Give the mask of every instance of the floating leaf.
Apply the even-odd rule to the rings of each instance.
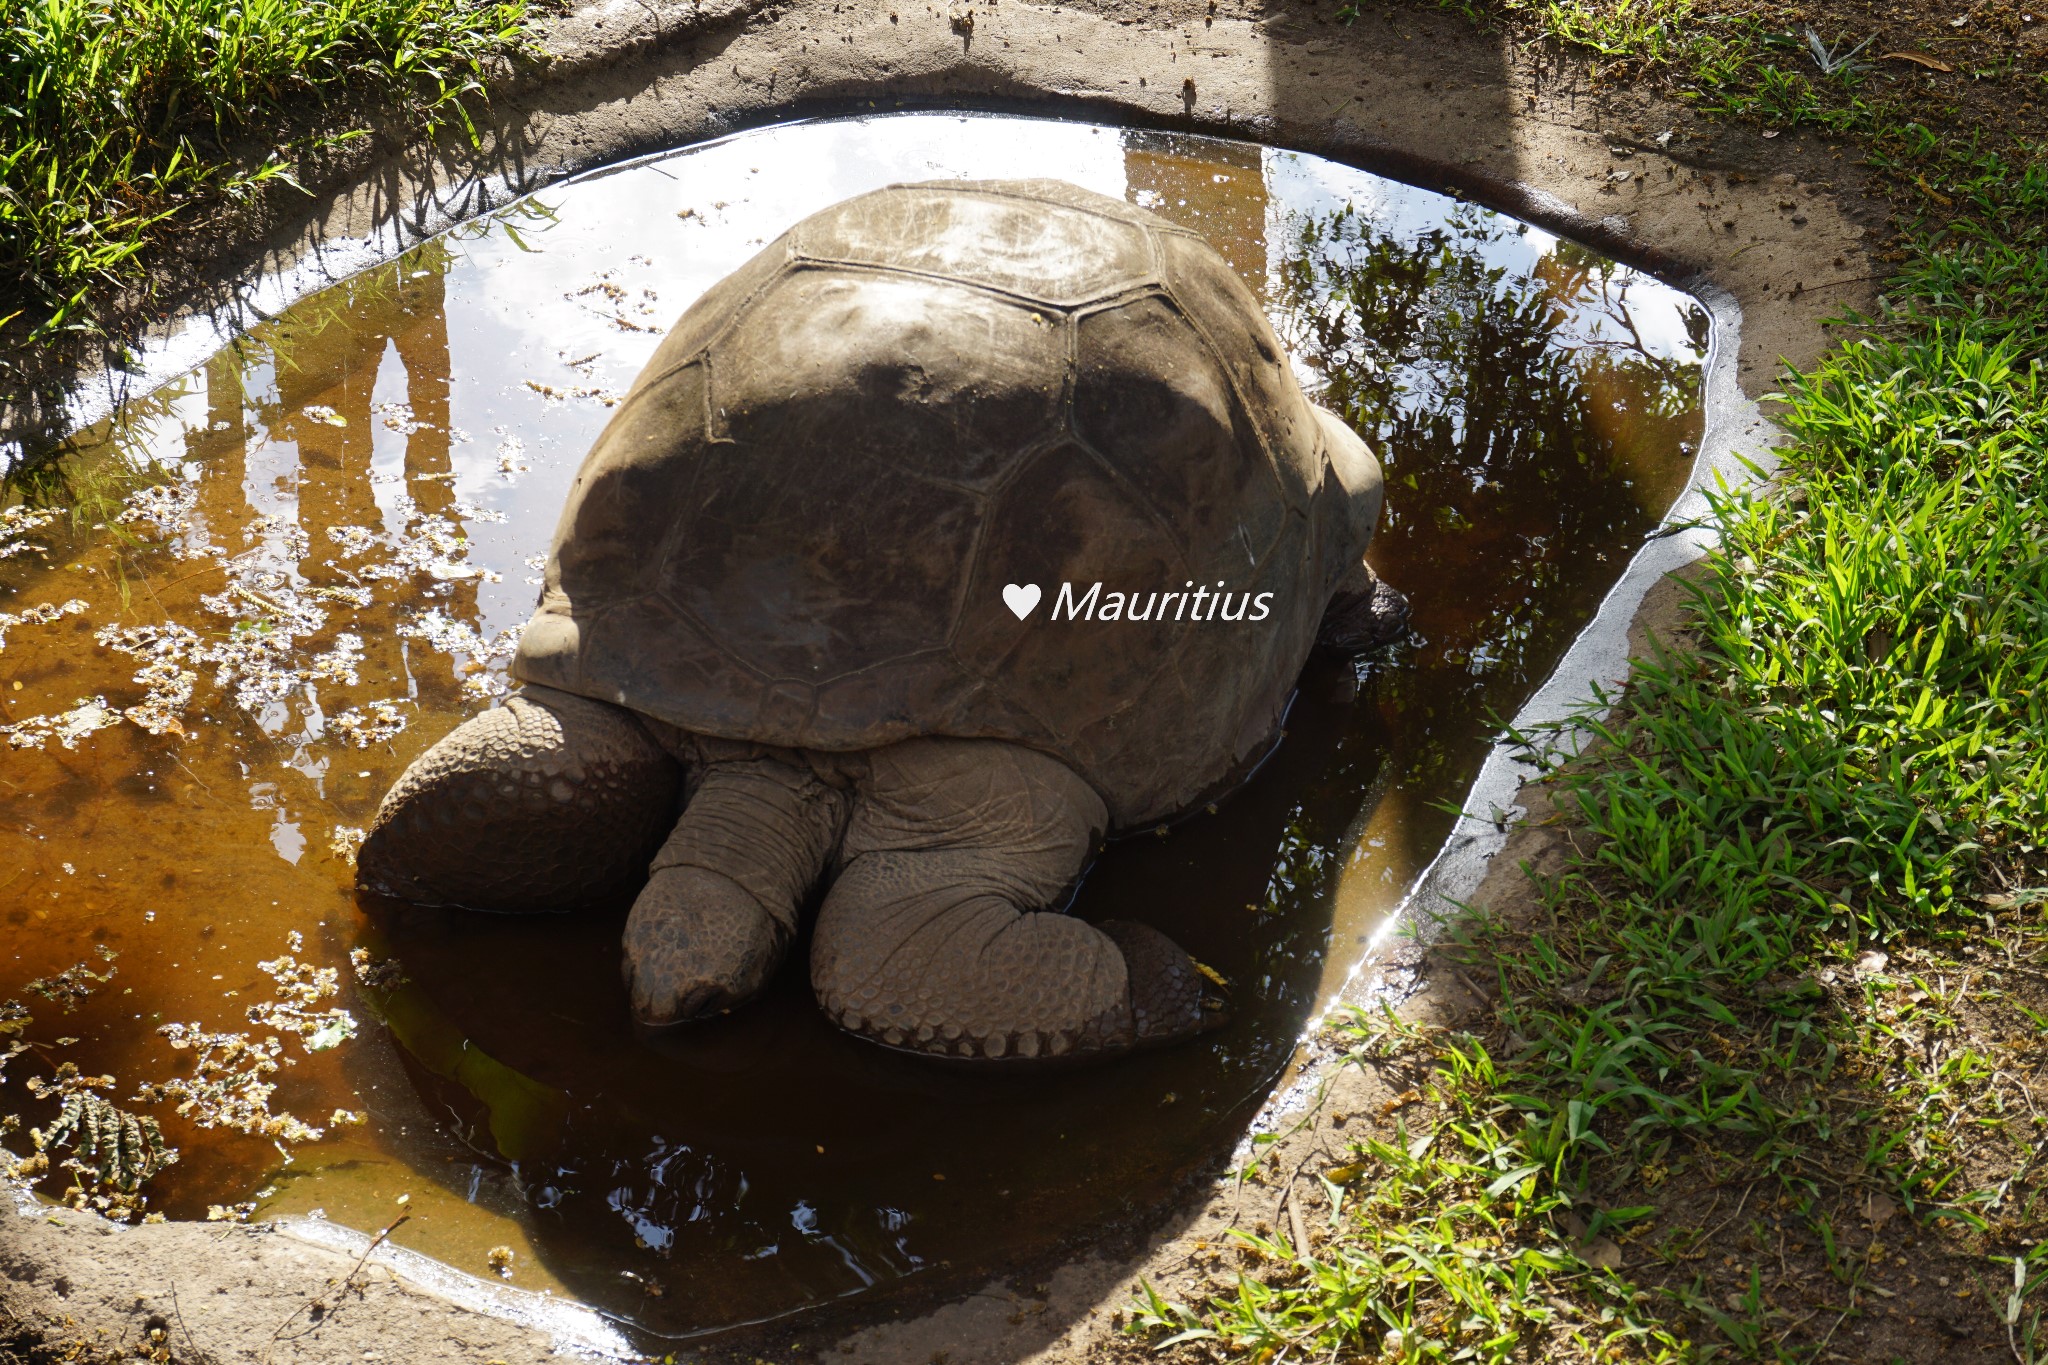
[[[337,1017],[304,1038],[304,1046],[308,1052],[318,1052],[332,1049],[354,1036],[355,1028],[353,1018],[337,1012]]]
[[[137,1116],[115,1106],[102,1097],[81,1089],[66,1094],[58,1118],[46,1129],[34,1134],[38,1148],[46,1151],[71,1146],[77,1154],[65,1164],[75,1171],[92,1177],[97,1185],[133,1195],[147,1179],[176,1160],[177,1152],[166,1144],[155,1119]]]
[[[93,972],[89,964],[80,962],[51,977],[34,979],[27,984],[26,989],[62,1006],[66,1013],[73,1011],[95,992],[96,987],[110,981],[116,973],[111,966],[104,974]],[[115,954],[100,944],[99,951],[103,961],[111,962]],[[1,1028],[0,1032],[20,1030]]]

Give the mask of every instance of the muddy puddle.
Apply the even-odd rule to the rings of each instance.
[[[0,998],[12,1040],[0,1107],[54,1139],[44,1193],[63,1195],[66,1157],[105,1169],[102,1196],[154,1163],[152,1142],[90,1150],[86,1121],[116,1108],[155,1119],[179,1158],[141,1186],[148,1209],[179,1217],[310,1214],[373,1230],[410,1211],[395,1240],[482,1275],[502,1248],[515,1285],[572,1293],[653,1335],[707,1331],[921,1278],[976,1275],[1142,1215],[1236,1139],[1286,1064],[1296,1036],[1442,841],[1494,727],[1541,682],[1688,477],[1698,439],[1706,314],[1681,293],[1514,220],[1314,158],[1239,144],[1021,119],[923,114],[778,127],[591,177],[540,194],[305,301],[16,484],[0,525]],[[656,1039],[631,1028],[615,962],[622,914],[526,921],[360,903],[350,890],[350,843],[410,758],[505,690],[505,666],[576,463],[670,320],[797,217],[891,180],[975,174],[1053,175],[1135,201],[1205,232],[1263,296],[1308,381],[1356,424],[1386,462],[1390,508],[1372,559],[1415,603],[1413,638],[1359,666],[1313,663],[1303,678],[1283,746],[1249,786],[1170,833],[1116,844],[1086,878],[1074,912],[1155,922],[1232,981],[1235,1022],[1196,1044],[1073,1075],[994,1078],[932,1068],[846,1039],[815,1011],[800,968],[735,1017]]]

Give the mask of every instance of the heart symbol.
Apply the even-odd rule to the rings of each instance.
[[[1020,621],[1026,618],[1035,608],[1042,596],[1041,588],[1035,584],[1012,584],[1005,585],[1003,592],[1004,602]]]

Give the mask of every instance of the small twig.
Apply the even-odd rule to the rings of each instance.
[[[348,1273],[340,1282],[344,1291],[352,1284],[372,1253],[390,1237],[395,1230],[409,1220],[410,1214],[406,1213],[379,1232],[366,1248]],[[317,1297],[310,1297],[294,1311],[271,1333],[270,1341],[274,1343],[300,1314],[317,1302]]]
[[[171,1296],[173,1305],[174,1315],[183,1334],[193,1352],[197,1355],[203,1354],[197,1344],[183,1318],[175,1282],[171,1286]]]
[[[1300,1210],[1299,1186],[1291,1182],[1284,1200],[1297,1261],[1306,1261],[1311,1253],[1305,1222]]]
[[[216,572],[227,573],[229,565],[233,564],[235,559],[221,562],[210,563],[199,569],[168,582],[165,586],[167,590],[209,573]],[[235,556],[236,560],[247,556]]]
[[[209,796],[218,801],[219,799],[208,784],[184,762],[181,756],[174,754],[174,760],[180,768],[184,769],[199,787],[207,792]]]
[[[1249,1182],[1249,1171],[1241,1168],[1237,1174],[1231,1214],[1223,1229],[1226,1233],[1235,1228],[1241,1214],[1245,1187]]]
[[[1327,1155],[1321,1143],[1317,1142],[1312,1148],[1294,1167],[1292,1171],[1282,1183],[1280,1199],[1276,1203],[1270,1216],[1271,1221],[1277,1223],[1284,1208],[1289,1206],[1289,1198],[1302,1171],[1311,1159],[1318,1155]]]
[[[1282,1142],[1307,1128],[1312,1127],[1327,1100],[1327,1081],[1318,1084],[1313,1101],[1304,1114],[1294,1125],[1276,1137],[1276,1142]],[[1230,1218],[1225,1227],[1226,1232],[1235,1227],[1241,1214],[1245,1186],[1248,1182],[1248,1168],[1237,1172],[1236,1193]],[[1271,1217],[1277,1219],[1280,1206],[1276,1203]],[[1294,1174],[1299,1175],[1301,1166],[1297,1165]],[[1281,1198],[1285,1199],[1285,1186]],[[1291,1185],[1293,1176],[1286,1182]]]
[[[1850,1313],[1854,1311],[1855,1307],[1852,1295],[1852,1301],[1850,1307],[1844,1309],[1826,1335],[1822,1337],[1816,1348],[1816,1352],[1823,1350]]]
[[[1749,1194],[1753,1192],[1759,1182],[1752,1181],[1744,1187],[1742,1196],[1734,1212],[1727,1219],[1703,1236],[1702,1242],[1706,1242],[1740,1216]]]
[[[1483,1009],[1496,998],[1494,994],[1483,989],[1461,968],[1453,967],[1452,971],[1460,983],[1464,985],[1473,998],[1476,1005]]]

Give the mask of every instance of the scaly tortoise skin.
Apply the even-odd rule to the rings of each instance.
[[[1229,784],[1269,749],[1298,671],[1316,643],[1363,648],[1399,630],[1403,604],[1362,565],[1383,496],[1378,464],[1353,432],[1304,397],[1255,297],[1200,237],[1122,202],[1053,181],[904,184],[857,197],[804,220],[696,302],[668,334],[584,462],[561,515],[539,605],[515,658],[517,732],[555,729],[560,752],[507,747],[511,722],[479,716],[420,759],[389,795],[359,860],[361,883],[415,900],[521,910],[596,900],[563,886],[561,848],[582,848],[593,892],[649,867],[625,935],[625,970],[638,1017],[657,1024],[730,1008],[760,989],[794,935],[798,907],[830,875],[811,958],[814,989],[841,1025],[887,1045],[953,1056],[1010,1060],[1101,1055],[1187,1036],[1211,1021],[1192,962],[1156,929],[1048,914],[1105,832],[1158,823]],[[1065,583],[1078,596],[1099,582],[1103,593],[1230,592],[1244,620],[1049,620]],[[513,792],[568,791],[545,832]],[[618,774],[659,772],[644,779],[653,818],[625,809]],[[1042,604],[1020,621],[1001,598],[1006,584],[1040,584]],[[661,848],[679,764],[688,800]],[[592,774],[587,791],[559,775],[578,764]],[[524,886],[505,869],[542,864]]]

